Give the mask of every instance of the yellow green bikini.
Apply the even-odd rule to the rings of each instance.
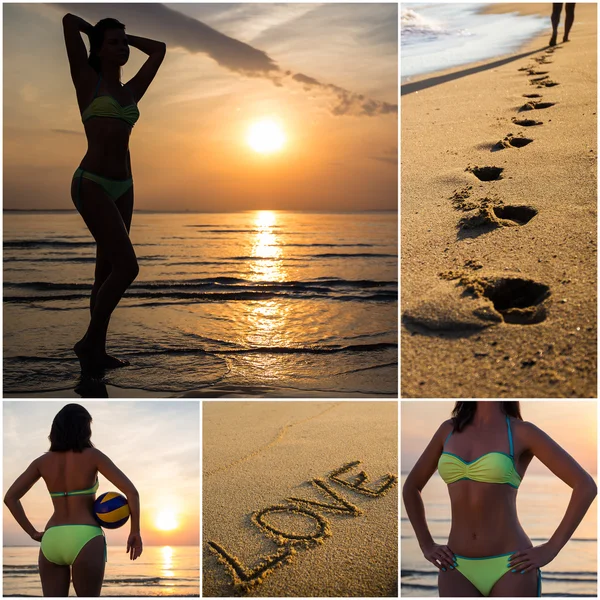
[[[93,99],[89,106],[82,112],[82,122],[84,123],[92,118],[112,118],[119,119],[126,122],[132,128],[139,118],[140,114],[136,104],[134,103],[124,107],[119,104],[116,99],[109,95],[97,96],[98,89],[101,81],[101,75],[98,80]],[[98,183],[113,200],[116,200],[129,190],[133,186],[133,181],[131,177],[124,180],[115,180],[78,168],[75,172],[73,178],[79,179],[75,203],[77,208],[81,213],[80,202],[81,179],[85,178]]]
[[[507,484],[516,489],[520,486],[521,478],[515,468],[512,434],[509,417],[506,417],[510,455],[503,452],[489,452],[472,461],[466,461],[454,454],[443,451],[438,462],[438,471],[443,480],[449,485],[461,480],[468,480],[485,483]],[[488,596],[498,580],[512,568],[507,566],[508,558],[517,551],[506,554],[488,557],[472,558],[456,555],[456,569],[466,577],[480,592],[484,596]],[[538,590],[537,595],[541,597],[541,573],[538,568]],[[444,448],[452,433],[451,431],[444,443]]]
[[[105,535],[98,525],[78,524],[52,526],[46,530],[41,541],[41,551],[47,560],[58,565],[72,565],[83,548],[92,538]],[[86,495],[95,494],[99,485],[97,477],[95,483],[91,488],[67,492],[50,492],[50,496],[54,498],[68,496]],[[106,559],[106,542],[105,544],[105,561]]]

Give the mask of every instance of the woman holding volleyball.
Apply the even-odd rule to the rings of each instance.
[[[44,596],[67,597],[71,578],[77,596],[99,596],[103,582],[106,556],[106,545],[104,535],[94,516],[94,500],[98,485],[98,472],[104,476],[125,494],[131,513],[131,530],[127,543],[127,551],[133,561],[142,554],[142,542],[139,525],[140,519],[139,495],[134,485],[114,463],[91,443],[91,415],[82,405],[68,404],[62,408],[54,418],[49,436],[50,450],[32,462],[7,491],[4,501],[19,524],[32,539],[41,542],[38,565]],[[53,502],[54,512],[47,524],[44,532],[37,531],[27,517],[20,500],[40,478],[44,480]]]

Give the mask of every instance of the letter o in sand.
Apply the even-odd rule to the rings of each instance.
[[[328,523],[322,516],[315,512],[300,507],[280,506],[273,506],[261,510],[255,513],[255,520],[258,525],[269,532],[287,539],[300,542],[315,541],[328,536]],[[298,534],[293,532],[282,531],[269,524],[265,519],[266,514],[275,512],[287,512],[293,515],[303,515],[316,521],[317,529],[314,533],[307,535]]]

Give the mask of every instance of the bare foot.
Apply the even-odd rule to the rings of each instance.
[[[555,46],[556,44],[557,38],[554,34],[550,39],[549,46]]]
[[[563,41],[563,43],[571,41],[567,38],[569,37],[563,37],[562,43]]]
[[[129,366],[130,362],[124,359],[120,359],[109,354],[105,353],[102,359],[102,366],[107,369],[111,369]]]
[[[74,345],[73,349],[80,362],[82,373],[98,375],[104,369],[103,360],[103,351],[100,351],[89,344],[84,337]]]

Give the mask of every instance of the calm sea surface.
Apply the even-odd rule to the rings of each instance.
[[[395,212],[338,214],[326,214],[262,211],[227,214],[134,214],[131,235],[140,266],[140,274],[114,313],[108,339],[108,352],[131,361],[131,367],[107,372],[103,382],[120,387],[177,394],[224,384],[242,393],[256,386],[293,388],[318,397],[320,393],[395,394],[397,389],[397,216]],[[25,395],[77,387],[81,370],[71,347],[83,334],[89,321],[89,297],[93,280],[95,244],[77,212],[4,213],[4,392]]]
[[[134,561],[130,560],[123,546],[108,546],[108,559],[101,596],[199,596],[199,549],[194,546],[183,546],[145,547],[141,557]],[[39,546],[34,547],[3,547],[3,596],[43,596],[37,566]],[[71,584],[69,596],[76,596]]]
[[[597,500],[595,500],[573,537],[551,563],[542,569],[542,596],[576,596],[597,597]],[[527,474],[520,486],[517,501],[519,520],[534,546],[546,542],[558,526],[564,515],[571,495],[571,489],[554,476]],[[437,578],[438,570],[423,557],[402,503],[401,524],[401,596],[438,597]],[[437,543],[447,543],[451,522],[450,503],[446,485],[436,472],[423,490],[423,496],[429,528]],[[402,483],[407,478],[403,474]]]

